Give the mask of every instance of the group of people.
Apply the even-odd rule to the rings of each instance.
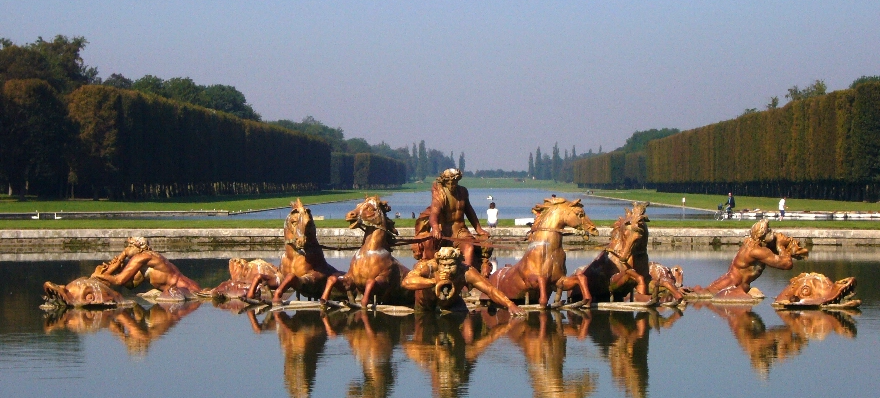
[[[733,209],[737,206],[732,192],[729,192],[727,202],[724,204],[728,219],[732,218]],[[784,195],[780,200],[778,204],[778,215],[777,220],[781,221],[784,219],[787,207],[786,204],[786,198]]]

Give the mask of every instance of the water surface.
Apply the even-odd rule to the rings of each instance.
[[[553,194],[571,200],[580,199],[584,205],[586,214],[593,220],[615,220],[624,214],[624,208],[631,207],[631,202],[597,197],[585,193],[567,192],[563,193],[537,189],[469,189],[471,203],[478,217],[485,220],[489,202],[495,202],[501,219],[532,218],[531,209]],[[430,190],[419,192],[398,192],[382,197],[392,208],[390,214],[400,213],[400,218],[412,218],[424,211],[431,201]],[[651,205],[649,216],[653,219],[709,219],[713,213],[704,210],[656,205]],[[353,200],[332,203],[309,205],[313,215],[325,217],[329,219],[340,219],[363,200]],[[289,208],[283,208],[236,215],[234,217],[261,219],[284,219],[289,212]]]
[[[368,312],[322,313],[310,310],[256,313],[240,306],[198,302],[174,305],[156,305],[140,300],[134,308],[109,311],[72,311],[51,317],[39,309],[42,283],[47,280],[64,283],[91,272],[110,253],[78,253],[53,261],[0,261],[0,388],[3,396],[22,396],[72,394],[139,396],[227,396],[243,394],[263,396],[386,396],[393,397],[464,396],[557,396],[563,391],[580,396],[613,397],[674,396],[716,396],[725,391],[744,396],[816,396],[833,391],[835,396],[867,396],[875,394],[880,384],[869,373],[880,365],[880,321],[877,250],[816,251],[810,260],[798,262],[793,271],[767,270],[754,285],[772,297],[754,306],[720,307],[692,304],[681,311],[666,309],[644,312],[572,311],[532,313],[524,320],[510,320],[505,311],[439,316],[433,314],[397,316]],[[769,304],[792,276],[804,271],[822,272],[834,279],[856,275],[863,309],[855,312],[776,312]],[[734,252],[727,250],[652,251],[651,259],[669,265],[683,265],[687,284],[706,284],[725,271]],[[226,267],[227,257],[261,257],[279,263],[274,252],[242,252],[238,253],[167,253],[183,272],[205,286],[213,286],[228,278]],[[590,261],[597,251],[571,251],[568,256],[570,268]],[[330,262],[345,270],[352,253],[336,252]],[[499,252],[500,264],[514,262],[519,252]],[[414,262],[405,251],[397,255],[408,266]]]

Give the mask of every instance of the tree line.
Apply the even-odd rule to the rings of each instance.
[[[69,38],[59,35],[49,42],[39,38],[36,42],[19,46],[6,39],[0,40],[0,181],[9,187],[9,193],[24,198],[25,194],[52,197],[81,197],[129,199],[199,195],[275,193],[325,188],[330,181],[332,147],[327,138],[295,131],[277,124],[263,123],[239,92],[229,85],[199,86],[188,78],[160,79],[149,75],[134,82],[116,73],[102,83],[95,69],[85,65],[79,53],[88,42],[82,37]],[[358,184],[362,186],[392,186],[406,180],[406,163],[369,153],[357,162]]]
[[[854,82],[849,89],[826,93],[820,81],[804,90],[789,90],[792,100],[781,108],[769,106],[764,111],[746,112],[737,118],[686,131],[663,138],[649,141],[643,151],[624,153],[615,152],[578,162],[575,167],[575,181],[579,186],[628,188],[649,185],[659,191],[722,194],[731,191],[750,196],[786,196],[803,198],[860,201],[877,201],[880,197],[880,78],[864,77]]]

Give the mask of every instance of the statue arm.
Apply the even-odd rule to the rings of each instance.
[[[464,212],[468,220],[474,228],[476,233],[480,235],[488,235],[488,232],[483,229],[477,216],[475,211],[470,202],[469,197],[469,193],[467,189],[463,187],[460,187],[462,195],[462,199],[464,202]]]
[[[424,265],[424,262],[418,262],[413,270],[408,273],[401,283],[401,286],[406,289],[415,291],[433,287],[437,284],[433,278],[429,278],[430,273],[428,267]]]
[[[116,274],[93,274],[93,277],[103,280],[112,285],[122,285],[132,280],[142,267],[148,264],[150,260],[149,256],[134,255],[120,272]]]
[[[524,315],[524,312],[504,294],[494,286],[474,268],[469,267],[465,274],[466,282],[471,286],[486,294],[492,301],[499,305],[506,307],[511,314],[517,316]]]
[[[771,267],[783,270],[790,270],[793,266],[793,261],[791,255],[786,251],[781,252],[783,253],[777,255],[767,248],[763,247],[761,248],[753,249],[751,255],[754,259]]]

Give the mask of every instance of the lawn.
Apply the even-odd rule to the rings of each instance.
[[[232,211],[286,207],[299,196],[305,205],[363,198],[364,193],[386,195],[391,192],[429,190],[431,181],[405,184],[401,189],[389,191],[325,191],[296,193],[284,195],[201,197],[143,201],[42,200],[31,198],[23,201],[0,194],[0,213],[84,211],[147,211],[227,210]],[[196,228],[281,228],[280,220],[250,220],[222,217],[211,220],[110,220],[106,219],[16,220],[0,220],[0,229],[67,229]],[[686,206],[714,210],[718,204],[726,201],[726,196],[716,195],[661,193],[651,190],[593,190],[593,195],[681,206],[684,197]],[[464,178],[460,184],[472,189],[483,188],[534,188],[551,190],[559,192],[585,192],[574,184],[561,183],[539,180],[520,180],[500,178]],[[787,203],[789,211],[880,211],[880,206],[876,203],[789,199]],[[869,221],[815,221],[792,220],[773,223],[775,227],[842,229],[880,229],[880,223]],[[667,220],[650,222],[653,227],[685,228],[713,228],[717,227],[746,228],[752,225],[754,221],[723,221],[705,220],[683,221]],[[736,196],[738,209],[776,209],[779,198]],[[348,227],[343,219],[316,221],[318,227]],[[506,227],[513,226],[513,220],[501,219],[498,226]],[[410,227],[409,223],[401,222],[399,227]]]

